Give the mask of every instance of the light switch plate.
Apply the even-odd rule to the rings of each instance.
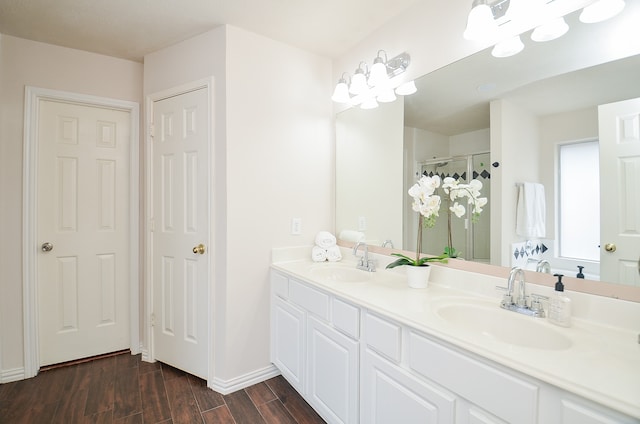
[[[292,218],[291,223],[291,234],[294,235],[300,235],[301,233],[301,218]]]
[[[360,216],[359,218],[358,216],[358,231],[365,231],[366,229],[366,219],[364,216]]]

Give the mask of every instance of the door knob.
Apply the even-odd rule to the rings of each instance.
[[[616,250],[616,245],[612,243],[609,243],[605,244],[605,250],[608,252],[615,252]]]
[[[192,250],[194,254],[200,254],[200,255],[204,254],[206,249],[204,245],[202,244],[198,244],[200,245],[194,246]]]
[[[46,242],[41,245],[41,250],[44,252],[48,252],[52,250],[53,250],[53,244],[49,242]]]

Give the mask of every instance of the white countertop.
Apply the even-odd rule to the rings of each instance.
[[[307,259],[274,255],[273,269],[282,271],[344,299],[498,363],[626,414],[640,419],[640,304],[578,293],[566,292],[572,299],[574,310],[583,316],[574,316],[571,328],[558,327],[543,319],[529,317],[500,309],[499,304],[501,293],[495,290],[495,284],[506,285],[506,281],[493,277],[433,265],[429,287],[425,289],[410,289],[401,268],[384,270],[385,257],[373,255],[383,259],[378,271],[371,274],[371,280],[367,282],[339,282],[313,278],[310,274],[311,267],[326,266],[356,266],[352,261],[315,263]],[[522,319],[535,320],[542,326],[549,326],[545,330],[557,332],[571,340],[571,346],[560,350],[548,350],[509,344],[483,335],[447,321],[437,314],[437,308],[445,304],[468,302],[489,308],[493,305],[511,322]],[[551,294],[549,288],[527,284],[528,293]],[[590,310],[599,321],[589,320]],[[611,317],[610,322],[602,322],[607,317]]]

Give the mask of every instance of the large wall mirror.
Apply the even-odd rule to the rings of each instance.
[[[558,156],[561,145],[599,141],[598,105],[640,97],[640,35],[637,24],[640,20],[640,2],[628,2],[623,13],[608,21],[595,24],[580,23],[577,11],[565,17],[571,29],[563,37],[546,43],[536,43],[530,40],[530,32],[521,35],[526,48],[516,56],[500,59],[491,56],[490,48],[417,79],[417,93],[374,110],[348,109],[336,115],[336,234],[363,234],[369,244],[414,251],[417,219],[406,191],[421,173],[475,177],[483,182],[483,194],[490,198],[479,223],[473,224],[459,220],[453,230],[454,244],[462,250],[464,259],[507,267],[515,265],[527,267],[536,265],[514,261],[514,247],[529,249],[543,246],[544,256],[532,256],[536,260],[543,258],[550,262],[552,271],[576,276],[580,264],[587,279],[619,283],[601,274],[599,260],[563,259],[558,252],[559,225]],[[515,231],[515,215],[519,184],[526,181],[541,183],[545,189],[546,211],[546,235],[534,239],[518,236]],[[432,242],[423,251],[438,255],[446,244],[446,229],[429,229],[424,237]],[[640,286],[636,258],[626,284]],[[616,178],[606,172],[599,176],[603,187],[616,182]],[[640,209],[625,212],[634,219],[640,234]],[[586,186],[575,188],[584,197],[599,190]],[[640,176],[640,163],[635,163],[633,178]],[[636,195],[635,206],[640,206],[640,196]],[[440,226],[446,225],[441,213]]]

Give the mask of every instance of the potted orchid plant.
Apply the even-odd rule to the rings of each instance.
[[[418,229],[416,255],[415,259],[399,253],[390,254],[399,258],[385,267],[392,268],[399,266],[406,265],[413,267],[429,267],[428,261],[447,262],[447,257],[445,254],[434,257],[421,257],[423,227],[430,228],[434,226],[439,215],[439,211],[441,204],[441,197],[436,193],[441,184],[441,179],[438,175],[431,176],[423,175],[407,192],[413,199],[412,207],[413,211],[418,212]]]
[[[451,215],[455,214],[459,218],[465,215],[467,209],[464,204],[471,210],[471,218],[473,222],[477,222],[483,207],[487,203],[487,199],[479,196],[482,188],[482,183],[475,179],[468,184],[464,184],[450,177],[445,178],[443,182],[438,175],[422,175],[418,182],[408,190],[408,194],[413,198],[412,209],[418,213],[418,228],[416,254],[414,258],[398,253],[391,253],[398,258],[385,268],[393,268],[406,265],[407,275],[409,286],[415,288],[423,288],[427,287],[430,271],[429,262],[447,262],[448,258],[456,257],[458,253],[452,245],[451,226]],[[437,191],[442,186],[443,193],[448,196],[449,203],[453,203],[448,209],[448,245],[442,255],[421,257],[423,228],[433,228],[438,217],[442,199]]]
[[[443,181],[442,187],[445,194],[448,195],[449,201],[454,203],[448,209],[448,236],[447,245],[444,249],[444,255],[453,258],[457,257],[460,253],[453,247],[451,225],[452,214],[459,218],[463,217],[467,211],[464,205],[466,202],[471,212],[471,219],[473,223],[477,223],[483,207],[487,204],[487,198],[481,196],[482,182],[476,179],[474,179],[467,184],[463,184],[451,177],[446,177]]]

